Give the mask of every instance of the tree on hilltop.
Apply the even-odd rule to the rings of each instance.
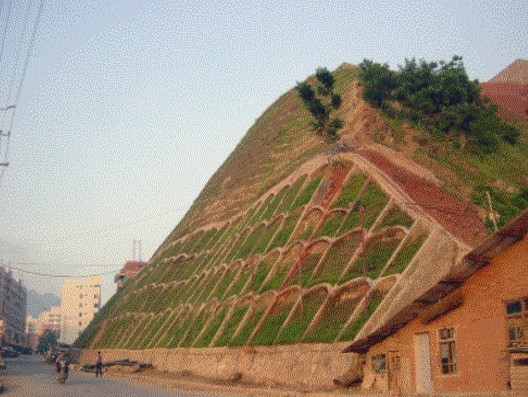
[[[453,56],[451,61],[428,62],[405,59],[405,65],[399,67],[399,71],[392,71],[386,63],[382,65],[366,59],[360,65],[363,86],[363,98],[373,106],[379,108],[390,117],[400,117],[425,128],[431,132],[451,138],[457,137],[462,146],[477,152],[490,153],[497,149],[501,140],[513,145],[517,140],[520,133],[518,127],[499,118],[497,114],[497,106],[481,95],[478,81],[470,81],[460,56]]]
[[[330,116],[331,112],[338,109],[341,106],[342,100],[340,95],[334,92],[333,88],[335,81],[334,75],[325,68],[320,67],[316,69],[316,90],[307,82],[297,83],[296,89],[299,95],[309,112],[314,117],[315,121],[311,123],[312,127],[317,134],[324,136],[327,140],[332,141],[338,139],[337,133],[343,126],[343,121],[337,117],[331,118]]]

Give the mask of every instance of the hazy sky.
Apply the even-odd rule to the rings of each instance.
[[[528,58],[528,2],[524,1],[405,1],[186,1],[45,1],[39,30],[16,113],[9,155],[10,163],[0,189],[0,262],[37,262],[34,265],[16,265],[32,271],[82,275],[92,272],[115,272],[132,254],[132,239],[143,240],[143,258],[148,258],[173,228],[204,185],[256,119],[278,96],[321,66],[333,69],[343,62],[358,63],[367,58],[397,66],[410,57],[438,60],[461,54],[471,78],[486,81],[517,58]],[[16,1],[6,38],[5,57],[0,60],[2,86],[0,107],[6,100],[6,83],[10,79],[21,29],[27,3]],[[60,293],[60,280],[19,274],[30,289]],[[113,275],[105,276],[104,301],[113,293]],[[6,7],[0,11],[0,34],[5,27]]]

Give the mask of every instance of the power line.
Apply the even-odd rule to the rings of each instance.
[[[8,7],[7,13],[6,22],[3,34],[2,42],[0,50],[0,63],[2,58],[4,47],[5,41],[7,34],[7,30],[11,13],[12,3],[14,1],[10,0]]]
[[[22,87],[24,82],[29,62],[33,49],[38,29],[40,22],[44,4],[44,0],[40,0],[40,3],[35,22],[30,39],[28,50],[26,54],[26,58],[23,66],[21,75],[21,79],[17,88],[14,103],[17,104],[20,96]],[[11,119],[8,130],[10,132],[12,127],[13,121],[17,110],[16,106],[12,113]]]
[[[115,267],[117,268],[122,266],[115,263],[107,264],[98,263],[94,264],[88,264],[84,263],[82,264],[70,264],[67,266],[71,266],[78,267],[76,266],[93,267],[91,268],[100,267],[106,268],[111,267]],[[13,263],[18,266],[57,266],[57,264],[53,264],[41,262],[11,262],[9,263]]]
[[[51,278],[85,278],[93,276],[98,276],[115,275],[116,270],[106,272],[98,273],[93,273],[82,275],[72,275],[60,274],[46,273],[27,270],[16,267],[8,264],[8,268],[12,269],[25,274],[35,275],[35,276]]]
[[[127,222],[113,225],[106,226],[96,230],[89,231],[83,231],[73,234],[62,239],[63,241],[65,240],[76,239],[83,236],[88,235],[102,234],[108,231],[115,230],[120,228],[134,225],[143,223],[148,221],[165,215],[170,212],[179,212],[187,209],[191,206],[190,205],[180,206],[173,210],[172,209],[168,209],[165,211],[147,216],[148,217],[141,218]]]
[[[23,50],[23,46],[24,40],[26,33],[27,22],[28,22],[31,11],[33,0],[28,3],[24,20],[21,31],[21,35],[17,44],[18,50],[15,57],[14,64],[14,68],[11,74],[11,82],[9,86],[9,90],[7,95],[5,99],[5,109],[13,108],[13,111],[17,106],[8,106],[11,99],[16,80],[17,75],[16,71],[19,60]],[[4,113],[4,117],[2,119],[2,124],[0,130],[2,133],[4,130],[4,124],[7,117]]]
[[[4,163],[8,165],[8,158],[10,146],[12,128],[16,113],[18,108],[16,106],[19,100],[26,74],[29,62],[33,49],[38,29],[40,22],[44,4],[44,0],[40,0],[40,2],[31,34],[28,48],[22,68],[20,80],[15,91],[16,93],[13,105],[8,106],[8,102],[11,96],[14,86],[14,77],[9,95],[6,100],[6,106],[5,110],[12,109],[11,116],[6,129],[8,133],[4,133],[4,124],[8,117],[6,114],[2,119],[2,126],[0,130],[0,156],[1,154],[1,139],[4,135],[6,138],[6,147],[4,153]],[[17,54],[14,66],[16,70],[19,56],[22,52],[23,44],[26,33],[26,29],[27,21],[31,12],[32,4],[33,0],[31,1],[28,7],[18,53]],[[0,52],[0,60],[3,53],[5,41],[12,4],[12,0],[10,0],[4,35]],[[0,172],[0,189],[2,184],[4,174],[6,170],[7,166],[4,166]],[[13,76],[17,75],[14,71]]]

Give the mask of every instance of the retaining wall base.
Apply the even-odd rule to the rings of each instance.
[[[164,349],[135,350],[115,349],[101,349],[103,360],[108,361],[127,359],[150,363],[159,371],[181,374],[186,373],[222,381],[241,377],[242,381],[256,384],[275,385],[281,385],[297,388],[310,389],[333,388],[332,380],[351,369],[355,355],[340,353],[350,342],[328,344],[301,344],[265,347],[264,346],[233,348],[186,348]],[[95,363],[98,350],[84,350],[80,358],[80,364],[91,364]]]

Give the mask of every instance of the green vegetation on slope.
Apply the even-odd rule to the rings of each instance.
[[[422,125],[430,131],[445,136],[455,136],[459,138],[456,142],[477,152],[491,153],[497,149],[501,139],[513,145],[517,142],[520,132],[517,126],[500,119],[497,113],[497,107],[481,96],[479,86],[474,82],[470,81],[466,73],[461,57],[456,56],[449,62],[427,62],[423,60],[417,63],[415,59],[405,61],[398,71],[391,71],[387,65],[381,65],[366,59],[360,66],[364,83],[363,96],[370,104],[381,109],[389,116],[403,118],[408,121]],[[393,106],[394,101],[399,106]]]
[[[324,151],[328,146],[321,138],[311,133],[311,126],[309,120],[309,114],[294,88],[282,96],[266,110],[250,129],[229,157],[211,178],[180,223],[166,241],[172,241],[201,225],[214,221],[222,221],[244,210],[263,193],[290,174],[309,158]],[[342,96],[359,77],[358,68],[354,66],[344,66],[331,73],[335,80],[333,92]],[[299,145],[299,136],[302,136],[302,145]],[[214,213],[208,210],[214,208]]]

